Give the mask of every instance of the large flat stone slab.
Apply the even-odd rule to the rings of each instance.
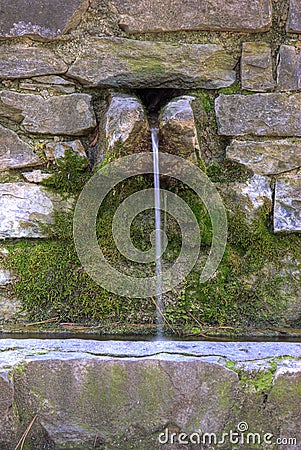
[[[68,340],[28,340],[2,339],[0,343],[0,387],[1,418],[0,423],[0,444],[7,450],[13,450],[20,436],[16,431],[23,428],[38,412],[38,419],[26,442],[39,442],[40,448],[76,448],[82,450],[101,445],[117,449],[123,441],[129,447],[151,450],[162,448],[163,441],[173,432],[202,437],[204,433],[214,433],[219,437],[230,429],[236,431],[238,423],[246,422],[250,432],[270,433],[276,438],[287,423],[290,438],[300,439],[300,401],[301,345],[292,343],[216,342],[197,342],[165,341],[147,342]],[[7,422],[3,418],[10,412],[10,427],[6,428]],[[176,446],[170,442],[165,447],[171,450]]]
[[[160,42],[142,41],[112,37],[91,39],[88,43],[86,51],[78,57],[69,70],[68,75],[89,86],[111,87],[120,88],[124,87],[137,88],[197,88],[214,89],[231,85],[235,80],[235,73],[233,69],[236,61],[220,46],[213,44],[172,44]]]
[[[54,211],[62,211],[70,209],[72,205],[72,201],[64,200],[57,194],[50,193],[43,187],[28,183],[22,182],[14,183],[0,183],[0,239],[13,238],[38,238],[47,236],[47,232],[42,225],[50,225],[54,223]]]
[[[43,48],[29,47],[25,45],[18,45],[14,46],[0,46],[0,78],[12,79],[17,78],[23,78],[41,75],[57,74],[61,74],[66,72],[68,68],[64,62],[53,54],[50,50]]]
[[[87,94],[75,94],[55,96],[46,99],[39,95],[29,94],[23,94],[11,91],[0,91],[0,115],[7,117],[13,120],[20,121],[25,130],[31,133],[58,135],[80,135],[84,134],[96,126],[95,114],[91,102],[91,96]]]
[[[255,173],[263,175],[273,175],[278,174],[299,168],[301,165],[301,140],[291,139],[276,140],[254,141],[250,140],[244,141],[233,140],[226,150],[226,156],[228,160],[236,162],[245,166]]]
[[[146,0],[139,0],[134,2],[121,0],[112,0],[111,3],[117,10],[120,17],[119,24],[121,28],[130,33],[156,32],[165,31],[192,30],[244,31],[252,32],[265,31],[270,28],[272,19],[271,14],[271,5],[269,0],[236,0],[229,2],[222,0],[189,0],[184,2],[180,0],[154,0],[150,2]]]
[[[7,38],[12,38],[20,36],[29,35],[32,37],[51,39],[57,38],[78,24],[83,14],[86,10],[89,4],[89,0],[11,0],[8,7],[7,0],[0,0],[0,37]]]
[[[301,33],[301,5],[299,0],[290,0],[289,12],[287,26],[287,31],[290,32],[297,33]]]
[[[301,232],[301,172],[299,174],[278,178],[275,185],[274,212],[274,232]]]
[[[220,95],[216,100],[215,105],[219,134],[233,136],[247,135],[268,136],[301,136],[301,97],[300,93],[293,94],[277,93],[262,93],[264,94],[242,95]]]
[[[19,138],[19,136],[13,131],[0,125],[0,170],[14,169],[40,165],[42,162],[38,156],[34,152],[31,146]]]

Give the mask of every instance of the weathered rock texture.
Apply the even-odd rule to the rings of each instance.
[[[30,172],[22,172],[22,174],[25,180],[31,182],[36,183],[40,183],[46,179],[50,178],[53,175],[50,173],[44,173],[40,170],[34,170]]]
[[[163,109],[160,115],[160,122],[159,122],[161,137],[165,144],[167,145],[171,152],[186,158],[196,161],[200,158],[200,151],[196,124],[192,107],[192,102],[195,101],[195,97],[189,96],[183,96],[175,99],[167,104]]]
[[[150,450],[163,448],[158,439],[171,432],[191,434],[216,433],[217,438],[231,429],[235,432],[239,423],[243,421],[249,425],[249,431],[263,434],[269,432],[276,438],[280,432],[300,440],[300,360],[300,345],[280,343],[183,343],[161,342],[145,343],[133,342],[59,341],[36,340],[18,341],[18,350],[13,350],[16,345],[16,340],[1,341],[1,385],[0,396],[2,411],[0,422],[0,445],[7,450],[13,450],[19,437],[15,431],[24,428],[37,413],[38,417],[27,439],[27,444],[33,449],[50,448],[75,448],[82,450],[93,447],[93,443],[113,448],[125,442],[126,446]],[[242,450],[246,448],[245,443],[237,446]],[[175,448],[175,444],[169,444],[166,448]],[[11,427],[6,426],[9,419]]]
[[[301,86],[301,54],[294,46],[282,45],[280,48],[278,65],[277,68],[277,86],[278,90],[283,91],[287,91],[300,90]]]
[[[272,210],[272,191],[269,178],[256,174],[245,183],[231,182],[218,184],[217,187],[220,192],[228,211],[233,215],[240,213],[244,214],[245,221],[251,228],[253,224],[258,218],[263,206]]]
[[[298,175],[278,178],[276,181],[274,207],[274,232],[294,232],[301,231],[301,173],[296,174]]]
[[[236,63],[231,56],[224,51],[222,47],[214,44],[170,44],[161,42],[141,41],[118,38],[95,38],[87,43],[87,48],[84,54],[78,57],[69,70],[68,75],[90,86],[111,87],[149,88],[153,87],[160,88],[198,88],[213,89],[231,85],[235,80],[235,73],[233,69]]]
[[[243,141],[233,140],[226,150],[226,156],[229,160],[240,163],[250,169],[255,173],[266,175],[273,175],[278,174],[299,168],[301,165],[301,140],[285,139],[287,140]]]
[[[72,206],[72,201],[65,201],[57,194],[48,193],[45,188],[27,183],[19,182],[17,183],[0,183],[0,239],[11,238],[19,238],[23,237],[32,238],[47,236],[47,232],[44,226],[53,223],[54,219],[54,210],[66,211]]]
[[[275,84],[273,78],[273,73],[271,49],[269,44],[262,42],[248,42],[243,44],[241,63],[241,80],[242,88],[247,90],[263,92],[273,89]]]
[[[301,33],[301,5],[299,1],[300,0],[290,0],[289,13],[289,15],[287,25],[287,30],[288,32]]]
[[[27,94],[22,94],[10,91],[0,91],[0,115],[4,116],[13,120],[20,121],[25,130],[31,133],[58,135],[82,135],[96,126],[96,121],[94,112],[91,103],[91,96],[86,94],[75,94],[56,96],[45,99],[41,95]]]
[[[9,8],[6,0],[0,0],[0,37],[10,38],[26,35],[35,36],[40,38],[53,39],[63,34],[78,24],[83,14],[87,9],[89,2],[88,0],[53,0],[50,2],[46,0],[33,1],[29,0],[12,0],[9,4]]]
[[[142,104],[136,97],[124,94],[112,94],[109,98],[107,111],[101,119],[100,124],[100,134],[103,144],[101,151],[104,153],[107,151],[113,151],[118,145],[122,145],[131,152],[135,152],[139,151],[139,143],[143,140],[147,139],[147,135],[149,134],[149,127],[146,113]]]
[[[32,166],[40,165],[42,162],[38,156],[34,152],[31,146],[19,138],[19,136],[13,131],[0,125],[0,170],[23,168],[25,167]]]
[[[48,49],[42,48],[29,47],[25,45],[19,45],[10,47],[6,45],[0,48],[0,78],[12,79],[17,78],[23,78],[41,75],[60,74],[67,72],[68,67],[62,60],[55,56],[55,54]]]
[[[50,142],[46,144],[45,155],[48,161],[56,161],[66,156],[67,152],[70,152],[75,155],[84,159],[88,162],[86,153],[81,141],[77,139],[78,140],[66,142],[59,141],[57,142]]]
[[[117,10],[120,16],[119,23],[120,27],[131,33],[154,32],[184,30],[215,30],[222,31],[229,30],[253,32],[267,30],[271,25],[271,5],[269,0],[235,0],[227,4],[222,0],[204,1],[189,0],[185,2],[178,0],[157,0],[150,2],[143,0],[139,0],[135,2],[125,2],[121,0],[112,0],[111,3]]]
[[[241,135],[274,136],[301,136],[301,96],[299,93],[290,95],[283,93],[265,93],[267,94],[241,95],[220,95],[216,101],[216,111],[219,133],[223,135],[232,135],[237,136]]]

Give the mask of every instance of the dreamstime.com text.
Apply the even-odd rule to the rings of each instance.
[[[240,422],[237,426],[236,431],[231,430],[223,433],[220,436],[215,433],[201,432],[195,432],[191,434],[187,434],[183,432],[177,433],[171,432],[167,427],[164,432],[159,434],[158,439],[159,443],[163,445],[166,444],[180,444],[184,445],[195,444],[223,445],[228,443],[236,445],[263,445],[261,444],[270,445],[288,445],[293,446],[297,445],[297,440],[293,437],[276,437],[271,433],[261,433],[248,431],[249,427],[246,422]]]

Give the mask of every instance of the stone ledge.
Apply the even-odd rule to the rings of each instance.
[[[269,432],[278,438],[280,429],[283,436],[287,424],[291,438],[300,439],[300,385],[301,377],[300,344],[286,343],[222,342],[198,342],[162,341],[150,342],[59,340],[21,340],[9,339],[0,341],[1,358],[0,363],[0,447],[9,450],[13,450],[20,434],[37,413],[37,419],[28,439],[29,448],[38,449],[33,443],[38,440],[40,447],[52,449],[73,448],[83,450],[91,447],[97,435],[97,444],[114,448],[124,444],[143,450],[159,449],[158,434],[173,424],[178,432],[193,433],[215,433],[219,436],[230,428],[234,430],[241,421],[247,422],[252,432]]]
[[[161,42],[142,41],[112,37],[96,38],[88,40],[86,50],[76,60],[72,65],[67,74],[72,78],[76,79],[82,83],[91,86],[122,88],[172,88],[185,89],[194,88],[215,89],[228,86],[234,83],[236,76],[234,69],[236,62],[221,46],[213,44],[172,44]]]

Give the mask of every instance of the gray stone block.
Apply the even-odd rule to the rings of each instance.
[[[287,26],[287,31],[290,32],[297,33],[301,33],[301,4],[299,0],[290,0],[289,12]]]
[[[149,136],[149,126],[147,117],[143,106],[139,99],[133,96],[125,94],[113,94],[109,96],[108,101],[107,109],[105,113],[101,118],[100,123],[100,140],[103,145],[102,152],[111,151],[120,143],[131,152],[137,151],[138,146],[142,139],[147,140]]]
[[[84,134],[96,126],[96,121],[94,112],[91,102],[91,96],[86,94],[75,94],[56,96],[50,97],[46,99],[39,95],[29,94],[23,94],[11,91],[0,91],[0,115],[4,116],[17,121],[22,121],[22,125],[26,131],[32,133],[58,135],[80,135]]]
[[[301,87],[301,55],[299,51],[293,46],[281,45],[279,54],[278,58],[277,75],[277,89],[281,91],[288,91],[299,90]]]
[[[86,50],[76,60],[68,71],[68,75],[87,85],[105,87],[126,88],[197,88],[214,89],[231,85],[236,77],[233,69],[236,63],[233,59],[221,46],[213,44],[173,44],[160,42],[142,41],[112,37],[107,38],[95,38],[88,41]]]
[[[200,158],[200,150],[198,140],[197,130],[192,106],[192,102],[195,101],[195,97],[189,96],[182,96],[172,100],[165,106],[161,112],[159,125],[160,129],[160,135],[166,146],[167,145],[170,152],[182,157],[190,159],[195,162]]]
[[[268,91],[273,89],[275,85],[273,78],[273,73],[271,49],[270,45],[264,42],[259,42],[249,42],[243,43],[241,63],[241,77],[242,89],[253,91],[263,92]]]
[[[11,238],[38,238],[47,236],[46,226],[54,223],[54,211],[65,211],[71,208],[72,204],[72,200],[63,200],[60,195],[49,192],[43,187],[28,183],[19,182],[15,183],[0,183],[0,239]]]
[[[35,166],[42,164],[42,162],[38,156],[34,152],[31,146],[19,138],[19,136],[13,131],[0,125],[0,171],[10,169],[14,169]]]
[[[274,211],[274,232],[301,232],[301,173],[296,174],[292,174],[285,177],[277,178],[275,186]]]
[[[0,78],[12,79],[17,78],[24,78],[33,76],[53,74],[61,74],[66,72],[68,68],[66,64],[53,53],[49,50],[44,48],[39,48],[29,47],[23,44],[21,45],[9,46],[5,45],[0,48]]]
[[[215,105],[219,134],[233,136],[247,135],[266,136],[301,136],[301,123],[300,119],[301,113],[301,97],[299,93],[289,95],[285,93],[261,93],[263,94],[243,95],[220,95],[216,100]]]
[[[0,37],[8,38],[12,38],[20,36],[29,35],[36,38],[55,39],[63,34],[79,23],[83,14],[87,9],[89,4],[89,0],[10,0],[9,5],[6,0],[0,0]]]
[[[249,140],[243,141],[233,140],[226,150],[226,156],[228,160],[236,162],[245,166],[255,173],[263,175],[271,175],[283,173],[301,167],[301,140],[286,139],[284,140],[276,140],[254,141]]]
[[[154,0],[150,2],[146,0],[139,0],[134,2],[119,0],[112,0],[111,3],[117,10],[119,14],[119,26],[130,33],[156,32],[167,31],[190,30],[246,31],[251,32],[265,31],[270,28],[272,19],[271,14],[271,5],[269,0],[236,0],[229,2],[222,0],[204,0],[200,1],[196,0],[189,0],[184,2],[180,0]]]

